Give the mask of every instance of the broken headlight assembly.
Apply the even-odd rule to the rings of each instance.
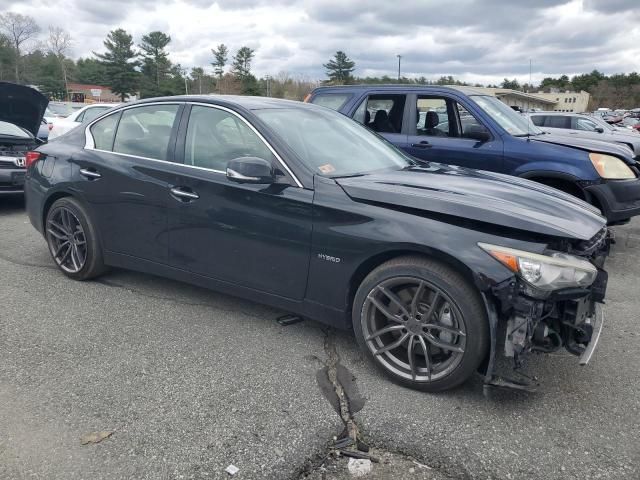
[[[478,246],[513,272],[527,284],[535,289],[529,292],[533,296],[545,296],[553,291],[568,288],[587,288],[595,281],[597,274],[597,268],[588,261],[572,255],[558,252],[549,255],[545,255],[489,244],[479,243]]]

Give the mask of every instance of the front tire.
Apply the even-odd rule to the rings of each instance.
[[[64,197],[54,202],[47,214],[45,222],[45,236],[52,258],[60,270],[67,276],[76,280],[86,280],[94,278],[105,271],[103,256],[96,229],[86,210],[79,201],[71,197]]]
[[[353,326],[358,343],[377,367],[399,384],[422,391],[433,392],[451,389],[466,381],[478,368],[488,353],[488,323],[486,310],[478,292],[463,276],[448,266],[424,257],[402,257],[387,262],[375,269],[364,279],[355,296],[352,312]]]

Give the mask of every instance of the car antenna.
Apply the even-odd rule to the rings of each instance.
[[[530,116],[528,115],[524,115],[527,120],[527,141],[530,141],[531,133],[531,125],[530,125],[532,121]],[[529,88],[533,87],[532,86],[532,60],[530,57],[529,66]]]

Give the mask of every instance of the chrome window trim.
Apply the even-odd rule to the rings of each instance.
[[[95,148],[95,142],[91,133],[90,129],[94,124],[110,115],[117,114],[125,110],[138,107],[151,106],[156,105],[185,104],[201,106],[221,110],[231,114],[238,118],[251,129],[267,147],[285,170],[291,177],[298,188],[304,188],[302,184],[289,167],[271,145],[264,137],[248,120],[238,113],[233,110],[223,106],[201,102],[187,101],[177,101],[173,102],[153,102],[122,107],[116,111],[104,116],[100,116],[89,123],[85,129],[85,144],[84,149],[91,150],[134,158],[136,158],[181,166],[193,169],[208,171],[225,175],[226,177],[226,172],[224,171],[180,163],[121,153],[113,151],[108,151]]]

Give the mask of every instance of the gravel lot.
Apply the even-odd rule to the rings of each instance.
[[[329,361],[334,348],[340,363],[355,376],[357,386],[366,401],[355,420],[369,443],[391,460],[376,478],[635,479],[640,477],[640,362],[638,325],[640,270],[640,219],[617,229],[618,242],[608,265],[610,280],[603,338],[590,366],[580,367],[575,357],[562,354],[534,358],[527,371],[542,381],[536,394],[498,392],[489,399],[483,398],[480,378],[453,392],[437,395],[419,393],[393,385],[366,362],[349,334],[328,332],[322,325],[308,321],[282,328],[274,319],[283,312],[187,285],[136,273],[115,270],[95,282],[79,283],[67,279],[54,268],[44,241],[28,222],[21,200],[0,199],[0,270],[3,284],[0,294],[0,479],[153,479],[226,478],[225,468],[232,463],[240,469],[234,479],[334,478],[345,473],[317,470],[334,436],[342,432],[342,422],[317,385],[316,375]],[[82,445],[83,436],[98,431],[114,432],[99,443]],[[429,468],[409,468],[415,460]]]

